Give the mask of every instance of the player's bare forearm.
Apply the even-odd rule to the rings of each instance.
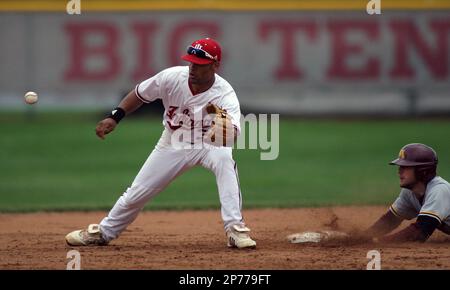
[[[371,238],[373,237],[377,237],[382,236],[392,231],[400,225],[402,221],[402,219],[396,216],[389,210],[389,211],[376,221],[370,228],[365,231],[364,235]]]
[[[416,222],[412,224],[403,230],[391,235],[380,238],[380,241],[385,242],[399,242],[414,241],[425,242],[432,234],[435,230],[441,223],[436,218],[424,215],[419,215]]]
[[[133,89],[132,91],[128,93],[126,97],[125,96],[117,107],[120,108],[124,111],[125,115],[127,115],[133,112],[139,108],[144,103],[140,100],[139,100]],[[96,134],[99,138],[104,139],[106,135],[113,131],[117,125],[119,118],[116,122],[114,115],[104,119],[97,124],[96,129]]]
[[[119,104],[118,107],[123,109],[126,113],[127,115],[133,112],[143,105],[143,103],[136,95],[134,90],[132,90],[125,96]]]

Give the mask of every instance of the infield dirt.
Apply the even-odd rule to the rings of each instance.
[[[343,207],[284,209],[250,209],[243,212],[247,224],[252,230],[252,236],[257,242],[257,248],[253,250],[240,250],[227,248],[219,210],[195,211],[147,211],[140,214],[137,219],[118,239],[111,242],[109,246],[95,247],[68,247],[63,239],[68,232],[85,227],[91,223],[98,223],[107,212],[30,213],[26,214],[0,214],[0,269],[66,269],[68,250],[77,249],[81,255],[81,269],[276,269],[366,269],[369,260],[366,256],[368,251],[377,250],[381,253],[381,269],[450,269],[450,237],[438,231],[425,243],[385,244],[335,244],[331,245],[305,244],[291,244],[286,240],[287,235],[303,231],[329,229],[343,231],[350,231],[367,228],[386,211],[387,207],[356,207]],[[411,222],[404,221],[402,228]]]

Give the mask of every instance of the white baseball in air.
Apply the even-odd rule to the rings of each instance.
[[[33,104],[37,102],[38,100],[38,95],[34,92],[30,91],[26,93],[24,97],[25,98],[25,102],[28,104]]]

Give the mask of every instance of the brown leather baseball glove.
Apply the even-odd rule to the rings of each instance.
[[[207,131],[204,136],[204,140],[208,143],[211,143],[217,146],[232,146],[237,136],[236,135],[237,132],[235,127],[232,123],[230,117],[225,110],[221,108],[216,105],[209,103],[206,107],[207,114],[212,115],[212,120],[210,128]]]

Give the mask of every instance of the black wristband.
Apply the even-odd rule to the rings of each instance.
[[[123,119],[125,117],[126,113],[122,108],[118,107],[115,107],[107,116],[107,118],[110,118],[116,121],[116,123],[119,123],[121,119]]]

